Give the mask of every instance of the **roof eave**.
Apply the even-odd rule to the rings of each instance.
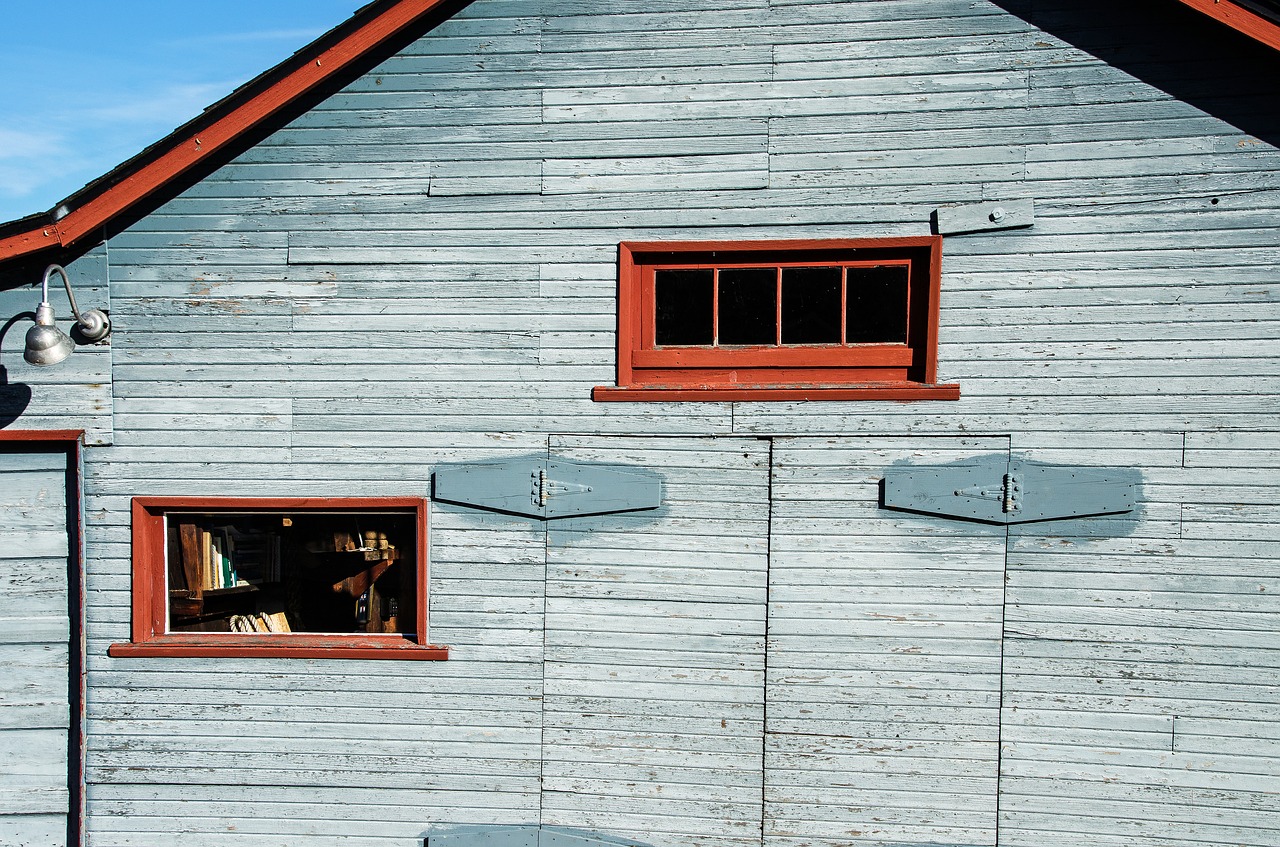
[[[1178,0],[1183,4],[1211,17],[1253,39],[1274,49],[1280,50],[1280,22],[1251,8],[1234,0]]]
[[[162,192],[218,155],[237,150],[235,146],[304,97],[334,83],[384,45],[400,37],[433,14],[451,15],[470,0],[379,0],[359,10],[351,19],[252,81],[155,144],[58,204],[55,209],[0,226],[0,262],[47,250],[71,248],[157,197],[168,199]]]

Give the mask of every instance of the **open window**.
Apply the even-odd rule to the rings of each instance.
[[[941,242],[940,236],[860,240],[730,242],[622,243],[619,249],[619,276],[617,385],[596,387],[595,400],[956,399],[959,386],[936,384]]]
[[[420,498],[239,499],[235,498],[135,498],[133,502],[133,608],[132,643],[112,645],[110,655],[180,656],[283,656],[435,659],[447,657],[447,649],[426,642],[426,501]]]

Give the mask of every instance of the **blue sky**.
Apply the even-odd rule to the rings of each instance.
[[[0,222],[51,209],[57,202],[165,135],[235,88],[349,17],[369,0],[224,0],[190,4],[175,0],[63,0],[55,4],[0,0]]]

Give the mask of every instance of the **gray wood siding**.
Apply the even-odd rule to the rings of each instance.
[[[664,505],[657,511],[549,523],[541,822],[631,835],[667,844],[753,845],[759,843],[764,705],[764,646],[769,530],[768,443],[753,439],[621,439],[584,436],[552,438],[552,454],[569,458],[640,465],[664,475]]]
[[[67,844],[70,802],[68,753],[71,716],[69,653],[70,638],[67,506],[65,479],[68,466],[64,452],[21,452],[0,448],[0,668],[0,776],[0,846],[9,847]]]
[[[107,591],[117,599],[91,608],[90,661],[93,690],[88,707],[89,830],[93,844],[153,844],[179,840],[191,844],[278,843],[420,844],[427,825],[439,820],[515,824],[537,820],[542,726],[542,590],[545,568],[544,528],[525,520],[437,505],[429,517],[431,638],[453,648],[447,662],[390,662],[259,660],[117,660],[104,657],[107,643],[127,639],[128,537],[128,494],[206,490],[223,494],[422,495],[428,490],[431,465],[460,458],[491,458],[546,448],[546,438],[451,438],[439,446],[418,435],[397,447],[371,433],[370,443],[314,451],[329,471],[302,479],[302,467],[250,451],[232,461],[233,447],[203,449],[209,464],[190,463],[169,479],[156,472],[162,460],[138,467],[144,478],[105,474],[94,481],[99,503],[118,519],[97,526],[96,548],[119,551],[111,566],[90,577],[90,591]]]
[[[1044,29],[985,0],[648,0],[477,0],[462,13],[109,243],[114,362],[109,384],[112,446],[87,451],[89,830],[97,846],[308,844],[408,847],[435,823],[541,823],[595,827],[660,845],[872,846],[931,843],[1025,847],[1273,847],[1277,838],[1275,577],[1280,309],[1280,156],[1273,144],[1149,82],[1098,58],[1100,43],[1162,61],[1130,28],[1075,21],[1068,0],[1026,4]],[[437,504],[431,510],[431,638],[454,648],[445,663],[107,659],[106,646],[129,637],[129,497],[140,495],[423,495],[433,465],[550,450],[658,466],[676,494],[664,513],[550,526]],[[1009,198],[1035,199],[1035,227],[945,239],[938,376],[963,386],[959,402],[592,403],[591,386],[613,383],[618,241],[926,235],[935,207]],[[1144,482],[1137,516],[996,531],[881,515],[874,507],[874,472],[888,461],[992,444],[1044,461],[1137,468]],[[956,633],[899,653],[900,630],[858,628],[897,607],[937,612]],[[1233,83],[1198,61],[1183,80],[1209,89]],[[937,605],[940,589],[966,601]]]
[[[902,463],[943,464],[976,455],[1009,455],[1007,438],[788,438],[774,440],[773,453],[764,843],[776,847],[817,843],[996,845],[1005,556],[1005,527],[883,511],[877,507],[884,468]]]
[[[1013,534],[1009,546],[1003,737],[1002,836],[1010,844],[1068,844],[1186,845],[1216,843],[1262,845],[1275,842],[1278,765],[1274,745],[1277,699],[1274,584],[1278,551],[1274,503],[1280,433],[1190,432],[1184,435],[1150,436],[1132,443],[1087,444],[1073,437],[1034,452],[1046,455],[1074,452],[1100,463],[1148,466],[1142,520],[1124,538],[1097,537],[1084,522],[1070,522],[1052,538]],[[1248,475],[1248,485],[1234,487],[1240,473]],[[1241,470],[1241,451],[1248,451],[1247,470]]]

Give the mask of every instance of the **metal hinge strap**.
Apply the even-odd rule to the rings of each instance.
[[[970,458],[947,465],[894,467],[885,470],[884,507],[997,523],[1022,523],[1063,518],[1117,514],[1133,511],[1139,474],[1130,468],[1085,468],[1034,462],[995,454]]]
[[[544,519],[652,509],[661,505],[662,488],[659,476],[647,469],[537,456],[461,465],[443,465],[433,473],[433,498],[439,501]]]

